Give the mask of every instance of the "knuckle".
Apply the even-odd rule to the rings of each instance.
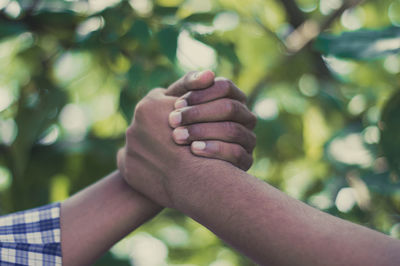
[[[222,155],[223,153],[224,148],[223,145],[222,145],[218,142],[214,142],[213,144],[213,148],[208,151],[209,152],[211,156],[215,156],[216,158]]]
[[[257,119],[256,115],[252,112],[249,111],[250,115],[249,118],[249,120],[248,124],[250,128],[254,129],[257,123]]]
[[[155,95],[157,95],[163,91],[163,89],[159,88],[155,88],[151,90],[146,94],[147,95],[143,98],[146,99],[151,99],[155,97],[157,96]]]
[[[257,116],[252,112],[250,112],[251,121],[255,124],[257,123]]]
[[[189,132],[190,139],[193,141],[197,140],[201,140],[206,134],[206,125],[199,124],[195,124],[195,125],[188,126],[187,128]]]
[[[247,154],[243,149],[240,149],[239,153],[237,154],[236,161],[236,165],[243,170],[248,170],[252,164],[252,160],[253,161],[252,157]]]
[[[255,149],[254,148],[256,147],[257,140],[256,135],[255,133],[250,131],[249,138],[249,147],[251,151]]]
[[[188,105],[192,105],[196,104],[201,101],[201,96],[199,92],[197,91],[190,91],[188,92],[181,98],[185,99]]]
[[[246,152],[239,146],[237,145],[236,144],[232,150],[232,155],[234,159],[234,161],[236,165],[242,165],[245,159]]]
[[[254,157],[250,156],[247,155],[245,160],[244,161],[242,165],[242,169],[246,171],[250,168],[253,163],[253,158]]]
[[[131,151],[132,147],[137,147],[137,141],[138,133],[134,126],[129,126],[125,134],[126,138],[126,152],[128,153]]]
[[[135,119],[141,119],[144,115],[146,111],[148,103],[146,103],[148,102],[144,99],[137,103],[137,105],[135,107],[134,115]]]
[[[184,76],[183,81],[183,85],[186,90],[190,90],[192,86],[191,85],[191,84],[194,79],[194,77],[199,73],[196,71],[191,71],[189,72]]]
[[[241,127],[236,123],[232,122],[225,122],[225,129],[230,140],[233,141],[237,140],[241,138],[243,138],[243,131]]]
[[[186,110],[182,111],[182,120],[186,121],[184,122],[196,121],[197,119],[200,115],[200,111],[198,107],[197,106],[193,106],[191,107],[187,107]]]
[[[134,130],[132,126],[129,126],[127,130],[126,131],[126,135],[125,133],[126,137],[127,142],[131,137],[132,136],[134,135]]]
[[[156,95],[160,94],[165,93],[166,89],[162,88],[158,87],[160,88],[156,88],[150,91],[149,94],[150,95]]]
[[[225,108],[225,113],[230,117],[234,116],[238,110],[238,106],[236,102],[233,100],[227,99],[223,99]]]
[[[224,96],[226,96],[230,94],[232,86],[232,82],[229,80],[225,78],[220,78],[217,82],[216,81],[218,88]]]

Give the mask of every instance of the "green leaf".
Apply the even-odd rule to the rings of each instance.
[[[219,56],[223,56],[233,64],[235,65],[239,65],[241,64],[235,50],[235,44],[231,42],[216,40],[213,35],[206,35],[196,34],[192,33],[192,36],[197,40],[209,46],[214,48],[217,52]]]
[[[129,89],[132,93],[138,87],[146,86],[145,81],[146,72],[145,72],[143,67],[142,65],[138,63],[134,63],[129,70],[128,73],[127,77],[129,81],[128,84],[128,91]]]
[[[156,15],[161,16],[171,16],[175,15],[179,7],[168,7],[157,5],[155,5],[153,9],[153,13]]]
[[[135,100],[133,96],[127,90],[123,89],[120,93],[120,98],[119,105],[121,109],[123,115],[125,119],[129,124],[131,120],[132,120],[135,106]]]
[[[57,27],[73,29],[76,25],[84,20],[83,16],[71,11],[46,11],[48,10],[35,14],[33,17],[34,22],[50,28],[55,28]]]
[[[231,63],[236,64],[240,64],[240,61],[235,51],[235,46],[233,43],[229,43],[217,42],[214,47],[218,54],[228,59]]]
[[[159,66],[152,70],[147,81],[147,86],[149,89],[159,87],[165,87],[172,83],[174,81],[173,78],[175,78],[174,73],[171,69],[165,67]]]
[[[400,183],[399,182],[395,182],[391,179],[389,174],[387,173],[384,173],[380,174],[372,174],[362,177],[363,181],[366,183],[369,189],[377,193],[384,195],[388,195],[395,194],[399,191],[400,187]]]
[[[347,32],[337,36],[336,35],[322,34],[319,36],[314,44],[314,48],[323,54],[343,58],[362,60],[372,59],[382,57],[400,52],[400,27],[389,27],[389,28],[378,30],[362,30],[351,32]]]
[[[9,37],[20,34],[27,31],[28,30],[26,26],[21,22],[1,22],[0,25],[0,39],[2,39],[8,37]]]
[[[160,46],[160,50],[173,62],[175,61],[176,57],[176,53],[178,42],[178,37],[179,33],[177,29],[173,27],[167,27],[163,29],[158,33],[158,38]]]
[[[143,44],[147,44],[150,39],[150,30],[146,22],[142,20],[137,20],[131,28],[127,34],[127,37],[135,39],[137,39]]]
[[[397,91],[390,99],[387,103],[384,110],[382,114],[381,126],[382,130],[381,142],[380,143],[383,151],[392,169],[400,176],[400,111],[400,91]]]
[[[182,22],[199,23],[204,23],[211,24],[214,19],[215,15],[214,13],[210,13],[206,12],[208,13],[196,13],[189,16],[183,19]]]

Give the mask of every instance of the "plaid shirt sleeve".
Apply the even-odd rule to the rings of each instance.
[[[17,265],[51,266],[58,265],[62,265],[60,233],[60,203],[56,203],[33,209],[15,213],[0,217],[0,266]]]

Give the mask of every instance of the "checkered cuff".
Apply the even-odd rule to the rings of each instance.
[[[60,236],[60,203],[56,203],[45,206],[0,217],[0,265],[4,266],[11,265],[21,265],[48,266],[61,265],[62,262]]]

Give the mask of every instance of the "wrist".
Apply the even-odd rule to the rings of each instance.
[[[195,163],[185,166],[186,171],[182,171],[183,174],[175,175],[173,183],[171,181],[170,190],[171,199],[174,205],[173,207],[189,216],[196,215],[197,212],[204,209],[204,202],[210,202],[210,198],[215,198],[215,200],[219,200],[220,196],[224,194],[224,190],[226,186],[231,186],[233,181],[231,178],[239,175],[232,172],[244,172],[239,169],[224,161],[213,159],[203,158],[199,158]]]

